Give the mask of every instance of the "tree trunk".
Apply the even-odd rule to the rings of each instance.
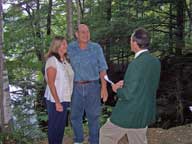
[[[181,79],[182,71],[184,69],[178,68],[177,68],[178,70],[176,78],[176,94],[175,92],[177,102],[176,109],[177,107],[177,112],[176,117],[177,115],[177,119],[182,125],[184,122],[184,107],[181,96],[182,94],[183,87],[181,83]]]
[[[172,3],[170,3],[169,12],[169,54],[172,54],[173,52],[173,29],[172,24],[173,26],[173,22],[172,18],[173,20],[172,15]]]
[[[52,0],[49,0],[48,14],[47,19],[47,35],[50,35],[51,33],[51,20],[52,6]]]
[[[182,55],[182,48],[183,50],[185,46],[184,39],[184,1],[182,0],[178,0],[176,5],[177,13],[177,19],[176,17],[177,22],[175,23],[177,23],[176,38],[176,46],[175,51],[176,55]]]
[[[6,132],[12,132],[12,128],[13,124],[12,117],[11,102],[9,90],[9,84],[8,73],[5,67],[5,65],[2,66],[4,66],[3,69],[3,119],[4,117],[3,122],[3,131]]]
[[[192,10],[191,12],[192,8],[192,1],[190,0],[189,4],[189,8],[186,1],[187,0],[183,1],[185,2],[184,5],[185,3],[185,8],[187,12],[187,14],[189,18],[189,32],[188,36],[190,37],[191,36],[192,28]]]
[[[38,0],[36,0],[37,8],[36,12],[36,16],[34,16],[35,18],[35,28],[34,26],[35,32],[35,38],[39,41],[41,41],[42,36],[41,36],[40,21],[40,1]],[[44,59],[42,43],[38,43],[40,42],[36,43],[35,44],[36,55],[37,55],[39,61],[43,61]]]
[[[189,38],[191,36],[192,28],[192,11],[190,11],[190,33]],[[189,7],[190,10],[192,10],[192,1],[190,0]]]
[[[83,20],[84,16],[84,9],[85,1],[83,0],[83,1],[81,4],[81,0],[79,0],[79,4],[81,13],[81,17]]]
[[[0,0],[0,132],[3,131],[4,123],[3,119],[4,120],[3,102],[3,55],[2,51],[3,45],[3,34],[2,36],[3,32],[3,13],[2,4],[2,0]]]
[[[108,0],[106,1],[107,9],[106,11],[107,15],[107,21],[111,22],[110,21],[112,16],[112,0]]]
[[[37,8],[36,13],[35,24],[37,32],[36,30],[36,36],[39,38],[41,38],[40,27],[40,21],[39,23],[40,19],[40,11],[39,13],[40,9],[40,1],[38,0],[36,0]]]
[[[77,10],[77,27],[81,22],[81,15],[80,4],[79,0],[76,0]]]
[[[72,0],[67,0],[67,33],[68,39],[71,39],[69,40],[73,39],[73,30],[72,17],[73,13],[72,12]]]
[[[112,9],[112,0],[106,0],[106,17],[108,25],[111,25]],[[111,38],[108,38],[106,41],[106,48],[105,52],[106,60],[109,64],[110,61],[110,55],[111,51],[110,53],[111,43]]]
[[[11,132],[12,129],[10,128],[12,127],[11,122],[11,116],[12,118],[10,103],[9,86],[8,78],[7,74],[8,75],[6,70],[4,70],[4,65],[3,50],[2,52],[3,46],[3,13],[2,4],[2,0],[0,0],[0,132]]]

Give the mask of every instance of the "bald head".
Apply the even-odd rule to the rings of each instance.
[[[77,31],[86,30],[90,31],[89,30],[89,29],[87,25],[85,24],[79,24],[78,27]]]

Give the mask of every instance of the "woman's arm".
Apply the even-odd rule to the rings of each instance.
[[[56,75],[57,72],[55,68],[51,67],[48,67],[46,73],[47,71],[47,83],[50,89],[52,95],[55,101],[56,111],[61,112],[63,111],[63,108],[61,104],[58,96],[57,93],[55,85],[55,81]]]

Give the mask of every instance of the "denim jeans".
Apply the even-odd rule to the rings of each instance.
[[[63,102],[61,103],[63,107],[63,112],[57,112],[55,107],[55,103],[51,102],[47,100],[46,103],[47,103],[48,119],[48,138],[49,144],[62,144],[62,140],[64,135],[64,131],[67,120],[67,108],[69,107],[70,103],[68,102]]]
[[[89,132],[89,140],[90,144],[99,144],[99,129],[100,127],[99,122],[99,118],[101,110],[100,91],[100,86],[99,81],[89,82],[91,83],[82,84],[74,83],[74,88],[72,97],[71,108],[71,118],[72,126],[74,133],[74,142],[83,142],[84,139],[83,134],[83,127],[82,122],[84,111],[85,111],[88,122]]]

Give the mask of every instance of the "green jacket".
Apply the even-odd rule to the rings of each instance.
[[[118,100],[115,107],[113,109],[111,117],[111,122],[121,127],[126,128],[144,128],[150,124],[151,122],[155,121],[156,111],[156,92],[158,87],[160,76],[160,61],[156,58],[150,55],[149,52],[143,52],[135,59],[130,63],[128,68],[125,74],[123,88],[121,88],[117,90],[117,94]]]

